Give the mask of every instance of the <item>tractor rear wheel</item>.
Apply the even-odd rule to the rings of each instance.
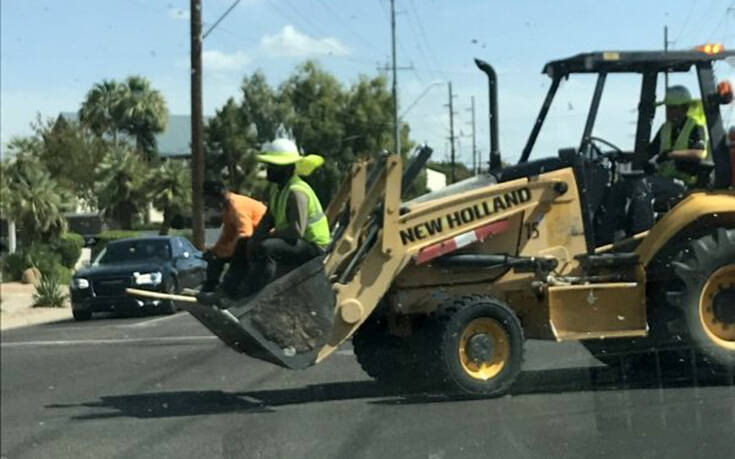
[[[682,249],[673,265],[675,273],[680,281],[680,288],[668,292],[667,299],[669,303],[681,309],[684,314],[688,338],[698,351],[715,365],[731,367],[735,364],[735,229],[719,228],[710,234],[693,240]]]
[[[435,361],[443,383],[453,389],[466,393],[478,395],[501,395],[507,392],[520,374],[523,360],[524,344],[523,330],[519,319],[509,307],[499,300],[486,296],[473,295],[460,298],[444,305],[439,309],[437,318],[438,346]]]

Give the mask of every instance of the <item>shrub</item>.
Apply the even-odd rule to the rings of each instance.
[[[31,266],[27,264],[27,260],[23,252],[17,252],[12,254],[7,254],[3,257],[2,264],[2,269],[3,281],[16,281],[20,280],[24,270]]]
[[[139,233],[135,231],[115,230],[105,231],[94,237],[96,241],[91,250],[91,256],[93,260],[105,247],[108,243],[115,240],[139,236]]]
[[[29,268],[34,267],[38,268],[43,277],[51,276],[56,277],[58,281],[63,283],[68,282],[71,278],[71,270],[62,264],[62,256],[53,249],[50,245],[37,242],[13,254],[9,254],[4,257],[2,265],[4,281],[16,281],[20,280],[24,271]]]
[[[61,256],[50,245],[41,243],[32,243],[24,252],[26,257],[27,265],[25,269],[29,267],[37,267],[43,276],[50,275],[58,271],[58,266],[63,266]]]
[[[81,256],[81,252],[84,245],[84,239],[81,235],[73,233],[65,233],[51,243],[50,246],[60,257],[62,265],[68,268],[73,268]]]
[[[67,296],[64,293],[61,288],[62,282],[58,276],[54,274],[44,274],[39,282],[36,286],[35,291],[33,295],[34,303],[33,307],[63,307]]]

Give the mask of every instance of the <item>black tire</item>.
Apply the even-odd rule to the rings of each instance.
[[[88,311],[72,310],[73,316],[76,321],[86,321],[91,319],[92,315],[91,311]]]
[[[165,314],[171,315],[176,313],[180,310],[175,301],[166,301],[163,305],[162,311]],[[172,278],[170,282],[166,286],[165,293],[173,294],[178,293],[178,283],[176,278]]]
[[[479,296],[466,296],[441,306],[437,316],[437,336],[436,362],[441,380],[449,389],[476,395],[493,396],[502,395],[508,391],[521,372],[524,352],[524,338],[522,326],[517,316],[506,304],[494,298]],[[481,330],[474,334],[473,330]]]
[[[675,274],[680,282],[678,288],[674,287],[667,294],[667,302],[680,309],[684,313],[688,341],[707,359],[716,365],[732,368],[735,364],[735,279],[735,229],[718,228],[708,235],[694,239],[682,248],[673,264]]]
[[[411,384],[412,375],[407,360],[406,355],[408,348],[406,340],[388,333],[387,318],[371,316],[354,334],[352,340],[354,353],[358,362],[365,373],[383,385],[390,387],[406,386]]]

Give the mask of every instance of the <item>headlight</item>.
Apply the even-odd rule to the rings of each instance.
[[[137,285],[157,285],[161,283],[162,279],[162,272],[140,273],[136,272],[133,273],[134,283]]]
[[[89,288],[89,282],[87,279],[83,278],[74,278],[71,283],[71,287],[74,289],[84,289]]]

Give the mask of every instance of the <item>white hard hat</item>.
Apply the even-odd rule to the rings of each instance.
[[[675,85],[677,86],[672,86],[667,89],[664,101],[664,104],[669,106],[686,105],[692,102],[692,97],[690,92],[685,86],[679,85]]]
[[[277,165],[285,165],[296,164],[296,174],[304,176],[308,176],[317,168],[323,164],[324,160],[320,155],[312,155],[302,156],[299,152],[297,145],[292,140],[285,138],[279,138],[263,145],[261,149],[261,154],[257,155],[257,159],[262,162]]]

